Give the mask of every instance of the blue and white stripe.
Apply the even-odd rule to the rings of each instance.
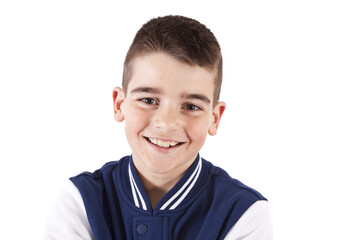
[[[147,210],[147,208],[144,200],[141,194],[133,177],[131,169],[129,163],[129,175],[130,183],[132,191],[132,193],[135,205],[139,208],[140,208],[139,202],[138,200],[138,196],[141,202],[142,208],[143,210]]]
[[[195,184],[200,174],[202,165],[202,160],[200,157],[198,164],[196,168],[190,177],[182,187],[160,208],[160,210],[164,210],[171,204],[172,204],[170,208],[169,209],[169,210],[173,210],[174,209],[183,201]],[[173,204],[174,200],[181,194],[182,194],[178,200]],[[190,186],[187,188],[188,184]]]

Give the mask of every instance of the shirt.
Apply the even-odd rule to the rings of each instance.
[[[267,201],[261,194],[229,176],[225,171],[198,157],[180,180],[160,201],[153,210],[132,162],[131,156],[127,156],[119,161],[107,163],[100,169],[92,173],[83,173],[71,179],[60,196],[49,218],[45,239],[228,239],[242,239],[246,240],[255,239],[272,239],[272,230]]]

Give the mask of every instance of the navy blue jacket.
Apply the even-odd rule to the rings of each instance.
[[[229,176],[225,171],[220,168],[213,166],[210,162],[198,157],[175,186],[165,195],[153,209],[133,164],[131,156],[127,156],[118,161],[107,163],[100,169],[92,173],[84,172],[70,179],[79,190],[83,199],[90,226],[96,240],[143,239],[161,240],[176,239],[197,239],[202,240],[223,239],[231,228],[251,205],[259,200],[266,200],[261,194]]]

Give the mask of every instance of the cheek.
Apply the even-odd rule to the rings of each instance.
[[[194,142],[196,141],[197,143],[202,145],[206,139],[209,126],[208,124],[209,124],[207,120],[205,119],[196,119],[189,121],[186,128],[187,130],[187,132],[191,140]]]
[[[150,118],[149,114],[147,114],[143,111],[139,109],[133,108],[129,108],[125,115],[125,127],[126,135],[130,135],[137,134],[144,128],[147,126]]]

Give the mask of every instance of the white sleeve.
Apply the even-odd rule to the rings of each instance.
[[[273,240],[272,226],[269,212],[268,207],[268,202],[263,200],[256,202],[251,206],[249,208],[240,218],[236,223],[230,230],[226,236],[224,240]]]
[[[50,212],[45,229],[44,240],[90,240],[94,239],[87,217],[84,204],[81,195],[79,191],[73,183],[69,180],[66,184],[62,192],[61,192],[52,209]]]

